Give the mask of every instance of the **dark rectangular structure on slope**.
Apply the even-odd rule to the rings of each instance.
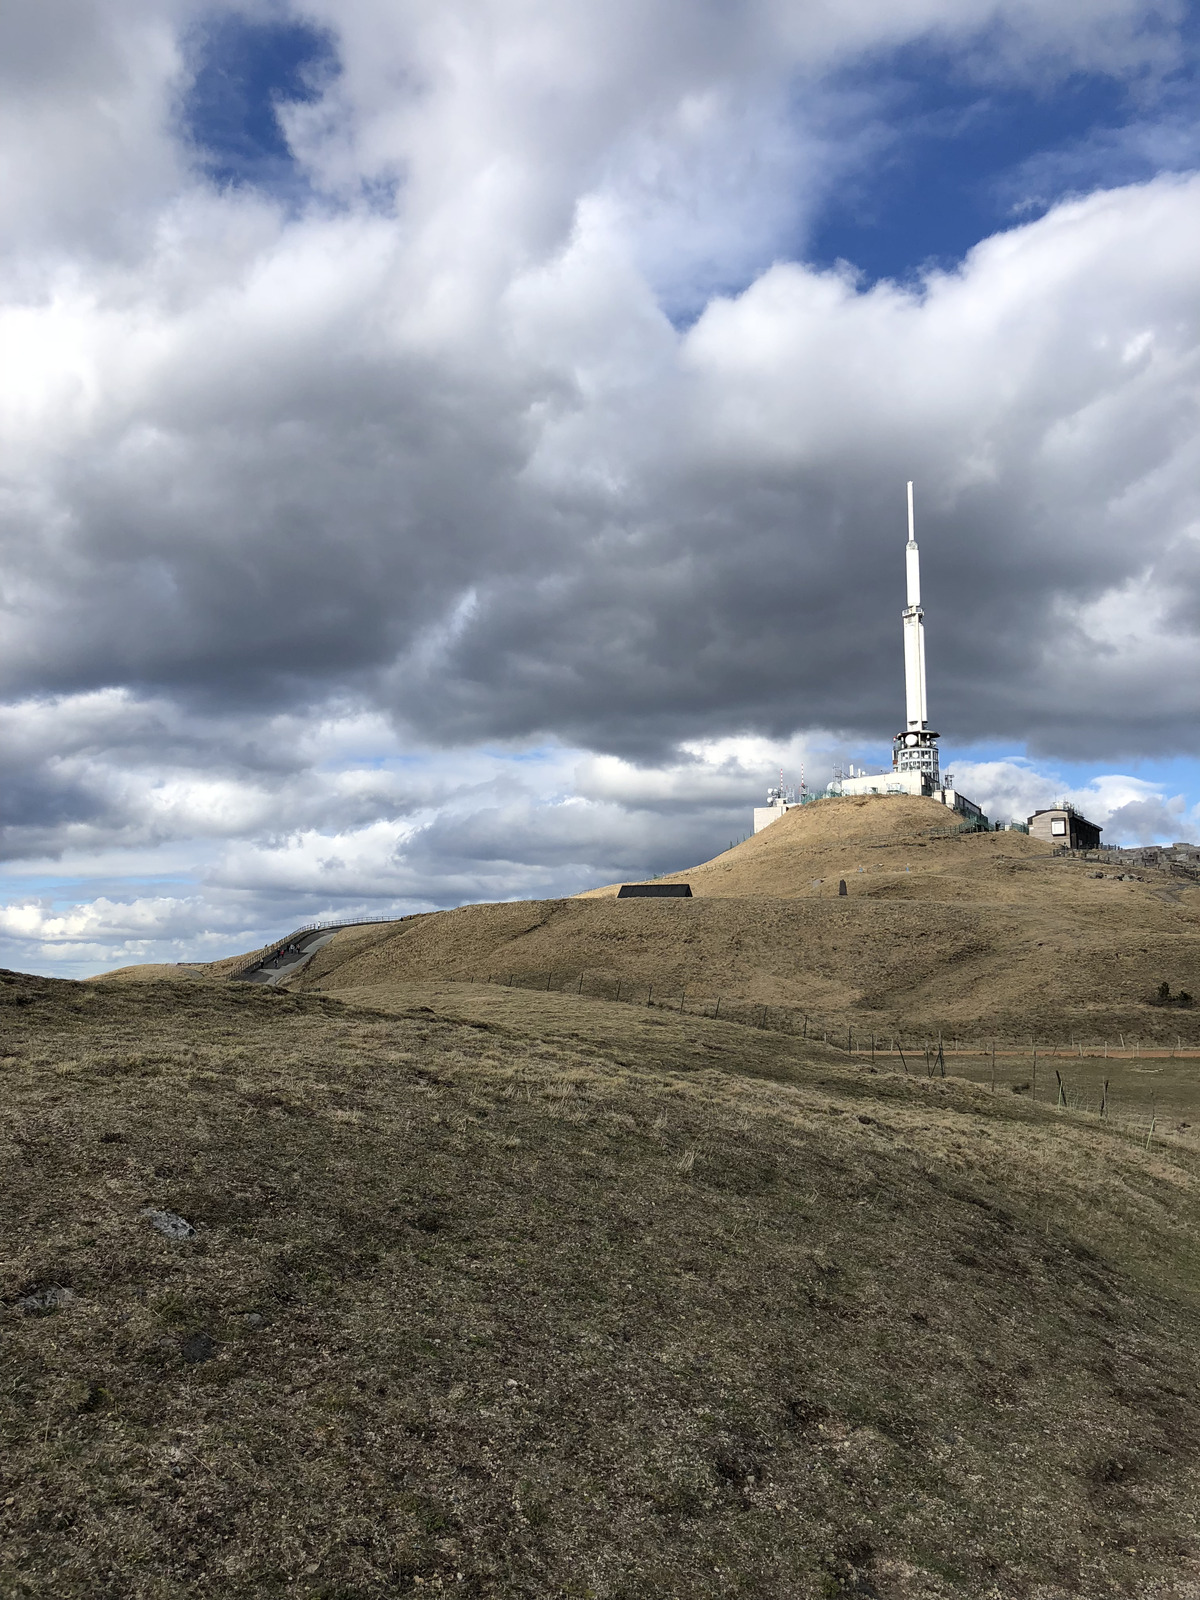
[[[692,892],[689,884],[644,883],[642,884],[625,884],[620,887],[617,898],[649,897],[656,898],[692,898]]]

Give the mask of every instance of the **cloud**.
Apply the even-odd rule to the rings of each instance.
[[[4,655],[10,685],[74,693],[138,683],[227,705],[297,707],[343,686],[427,739],[558,737],[618,753],[660,756],[672,743],[756,728],[776,739],[800,725],[885,737],[894,716],[903,477],[918,480],[935,714],[956,738],[1015,737],[1081,754],[1118,743],[1148,754],[1194,737],[1187,683],[1196,666],[1196,622],[1179,604],[1178,576],[1195,565],[1197,180],[1167,179],[1073,203],[978,247],[959,273],[934,275],[918,293],[780,264],[678,334],[655,307],[601,213],[587,216],[559,259],[513,280],[485,343],[415,317],[398,289],[407,266],[393,226],[371,217],[290,225],[233,285],[206,286],[180,306],[103,304],[81,295],[0,312],[17,357],[6,375],[8,430],[0,436],[9,617]],[[1166,684],[1146,715],[1148,682]],[[1044,691],[1067,673],[1070,696]]]
[[[1125,846],[1154,842],[1174,842],[1200,823],[1200,808],[1188,811],[1183,794],[1171,795],[1155,782],[1123,774],[1101,773],[1081,784],[1027,760],[1012,759],[986,762],[956,762],[954,776],[959,789],[973,796],[993,821],[1025,821],[1037,810],[1065,802],[1074,806],[1103,828],[1105,846]]]
[[[172,204],[184,172],[181,154],[170,134],[171,111],[183,64],[180,36],[188,8],[171,0],[114,0],[99,8],[85,0],[61,0],[54,6],[5,7],[0,22],[0,274],[13,283],[37,290],[28,273],[67,252],[90,263],[98,256],[134,262],[151,239],[160,210]]]
[[[699,858],[728,841],[777,762],[817,772],[896,731],[903,481],[915,476],[925,568],[932,710],[948,745],[996,741],[1046,759],[1129,759],[1194,749],[1197,606],[1198,178],[1182,173],[1095,191],[977,245],[957,269],[864,290],[853,269],[806,266],[806,241],[829,192],[875,158],[887,109],[888,54],[926,47],[977,81],[1046,85],[1070,73],[1106,74],[1151,102],[1188,48],[1175,7],[1132,0],[1044,7],[1027,0],[865,0],[853,7],[752,0],[702,10],[673,1],[398,8],[371,0],[272,5],[120,0],[109,8],[11,14],[0,25],[0,317],[0,731],[7,771],[3,848],[20,882],[92,871],[99,920],[40,883],[7,933],[25,948],[100,948],[102,923],[130,948],[189,949],[203,928],[241,939],[281,915],[555,891]],[[162,907],[125,926],[119,862],[164,882]],[[267,96],[219,128],[212,88],[233,67]],[[1164,796],[1132,791],[1110,807],[1114,827],[1159,826]],[[320,74],[304,77],[304,49],[329,41]]]
[[[282,761],[289,729],[266,724],[243,743],[243,764],[220,779],[219,803],[204,809],[203,761],[221,741],[219,728],[176,729],[174,766],[156,773],[138,767],[133,752],[156,709],[123,703],[108,710],[131,727],[123,753],[108,754],[107,743],[72,751],[77,790],[92,802],[89,820],[75,828],[35,832],[9,874],[11,897],[0,927],[0,961],[82,973],[137,960],[203,959],[255,947],[288,927],[319,920],[391,916],[467,902],[569,894],[596,884],[643,876],[707,858],[750,831],[749,803],[783,765],[795,779],[804,760],[814,784],[829,776],[830,760],[815,747],[743,741],[696,749],[656,772],[568,748],[441,751],[393,748],[368,768],[356,752],[354,735],[378,736],[368,722],[328,718],[323,728],[297,734],[290,771]],[[65,744],[71,720],[86,723],[86,705],[28,709],[27,745]],[[33,845],[48,838],[61,849],[59,858],[35,855]]]

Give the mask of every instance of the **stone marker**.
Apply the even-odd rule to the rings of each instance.
[[[175,1214],[152,1208],[147,1208],[141,1213],[156,1230],[172,1239],[185,1239],[195,1236],[196,1228],[183,1218]]]
[[[71,1289],[58,1285],[53,1285],[28,1295],[17,1302],[18,1309],[27,1315],[43,1315],[68,1307],[75,1301],[76,1297]]]

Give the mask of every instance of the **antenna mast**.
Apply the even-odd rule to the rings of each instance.
[[[906,605],[902,614],[904,647],[906,719],[905,731],[893,741],[893,767],[895,771],[918,770],[927,775],[930,789],[938,787],[940,782],[937,737],[928,727],[923,611],[921,604],[919,550],[915,534],[914,483],[907,481],[908,539],[906,546]]]

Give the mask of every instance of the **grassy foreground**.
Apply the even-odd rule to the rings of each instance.
[[[0,1594],[17,1597],[321,1596],[328,1600],[436,1592],[483,1596],[679,1597],[1191,1595],[1200,1571],[1200,1320],[1196,1158],[957,1080],[918,1080],[767,1031],[574,997],[445,984],[334,998],[213,982],[71,984],[6,975],[0,983],[4,1434]],[[175,1240],[154,1230],[147,1209],[184,1217],[196,1232]]]

